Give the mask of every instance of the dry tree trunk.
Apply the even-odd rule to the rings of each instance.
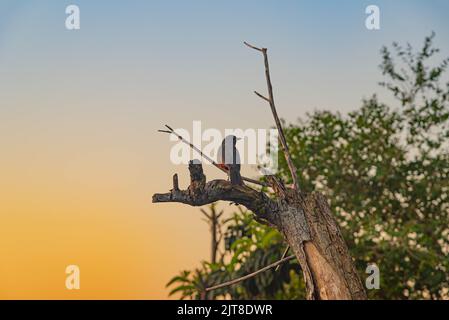
[[[305,193],[300,191],[296,169],[291,158],[281,124],[276,112],[270,76],[267,53],[267,49],[261,49],[245,43],[249,47],[263,53],[268,91],[268,98],[256,92],[257,95],[269,103],[279,132],[281,145],[293,179],[294,185],[292,189],[286,188],[282,182],[276,176],[268,176],[269,186],[274,190],[275,198],[271,198],[263,192],[258,191],[246,185],[233,185],[229,182],[224,180],[215,180],[207,182],[201,165],[197,160],[189,163],[190,179],[190,186],[185,190],[179,190],[177,174],[173,175],[173,189],[168,193],[153,195],[153,203],[170,202],[182,203],[193,206],[201,206],[222,200],[228,201],[242,205],[254,213],[254,218],[261,223],[267,224],[279,230],[294,253],[302,269],[306,285],[306,291],[307,299],[339,300],[356,299],[366,299],[366,294],[338,225],[330,209],[327,199],[321,193]],[[175,134],[182,140],[171,128],[167,126],[170,131],[162,131]],[[243,178],[247,181],[253,182],[254,180]]]
[[[306,284],[308,299],[365,299],[366,295],[343,238],[325,197],[318,193],[307,194],[283,188],[275,188],[277,198],[271,199],[265,193],[257,191],[245,185],[236,186],[225,180],[214,180],[206,183],[206,178],[203,172],[202,165],[191,162],[189,168],[191,179],[189,187],[185,190],[180,190],[176,182],[169,193],[161,194],[154,194],[153,203],[170,202],[184,203],[193,206],[201,206],[221,200],[233,202],[244,206],[253,212],[257,221],[274,227],[280,231],[292,249],[302,268]],[[276,180],[277,186],[282,184],[272,176],[271,181]],[[177,177],[173,180],[177,182]]]

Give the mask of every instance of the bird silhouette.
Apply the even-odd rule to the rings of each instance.
[[[242,185],[243,181],[240,174],[240,158],[239,153],[236,147],[236,144],[239,139],[233,135],[229,135],[224,138],[220,147],[217,154],[217,162],[220,167],[228,171],[228,175],[232,185]]]

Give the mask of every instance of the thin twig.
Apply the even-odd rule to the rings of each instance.
[[[217,168],[224,172],[224,173],[228,174],[227,170],[221,167],[212,159],[206,155],[198,148],[194,145],[185,139],[169,126],[165,124],[165,127],[169,130],[158,130],[158,132],[170,134],[173,134],[178,137],[181,141],[188,145],[194,150],[199,153],[202,157],[208,161]],[[242,176],[242,180],[251,183],[267,187],[270,187],[267,184],[254,179],[243,177]]]
[[[263,51],[263,49],[256,47],[246,42],[244,42],[245,45],[251,48],[261,52]]]
[[[289,169],[291,173],[294,185],[294,189],[299,192],[299,181],[297,175],[297,170],[293,162],[286,140],[281,123],[276,110],[273,91],[271,79],[267,52],[267,48],[259,48],[252,45],[246,42],[244,42],[245,45],[252,49],[262,52],[264,59],[266,79],[269,97],[267,98],[257,92],[254,93],[265,100],[270,104],[271,110],[279,133],[281,144]]]
[[[285,258],[287,255],[290,248],[290,246],[288,245],[285,250],[281,258],[281,260]],[[278,265],[275,270],[276,271],[278,271],[280,267],[280,265]]]
[[[218,289],[234,285],[243,281],[251,278],[254,277],[259,274],[279,265],[295,258],[295,255],[290,255],[292,256],[287,257],[269,265],[263,268],[252,273],[236,279],[217,285],[212,287],[206,288],[206,292],[212,291]]]
[[[257,96],[270,103],[270,99],[269,99],[256,91],[253,92],[257,95]]]
[[[208,222],[212,219],[210,215],[203,209],[200,209],[200,213],[201,211],[206,217],[208,221]]]

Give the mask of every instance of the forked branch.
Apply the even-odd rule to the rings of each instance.
[[[293,162],[287,143],[283,130],[282,125],[279,118],[276,110],[274,97],[271,79],[269,67],[269,63],[268,59],[267,48],[259,48],[252,45],[246,42],[243,43],[250,48],[258,51],[262,53],[264,58],[266,80],[267,84],[268,93],[268,97],[266,97],[256,91],[255,90],[255,94],[261,98],[269,103],[276,125],[277,129],[279,133],[281,144],[292,178],[295,190],[299,192],[299,182],[297,174],[297,170]]]

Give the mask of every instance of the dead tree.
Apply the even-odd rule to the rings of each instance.
[[[262,53],[264,59],[266,79],[268,90],[268,98],[255,91],[257,96],[268,102],[272,111],[279,134],[282,149],[292,176],[293,188],[287,188],[280,179],[274,176],[269,176],[267,180],[274,193],[275,197],[270,197],[265,193],[245,185],[233,185],[227,180],[214,180],[207,182],[200,162],[194,161],[189,163],[190,179],[190,186],[185,190],[179,190],[177,174],[173,178],[173,188],[170,192],[162,194],[153,194],[153,203],[175,202],[195,206],[201,206],[213,203],[220,200],[232,202],[244,206],[254,213],[254,218],[259,222],[270,226],[279,230],[292,250],[301,267],[306,286],[306,295],[308,299],[366,299],[366,294],[338,225],[332,214],[326,197],[319,192],[307,193],[300,190],[297,170],[292,160],[278,115],[276,110],[266,48],[258,48],[246,43],[249,47]]]

